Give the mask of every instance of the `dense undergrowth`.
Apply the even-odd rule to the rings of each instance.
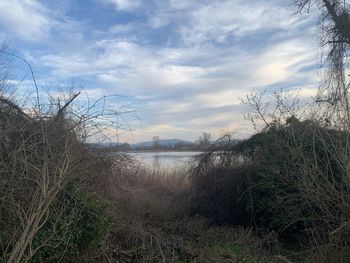
[[[262,105],[259,96],[248,97],[248,103],[254,106],[255,113],[251,121],[263,120],[264,127],[250,138],[238,143],[228,136],[222,138],[186,171],[165,172],[145,170],[127,155],[91,146],[88,139],[90,133],[95,135],[100,128],[95,111],[80,111],[71,106],[79,93],[73,94],[64,101],[49,99],[43,104],[32,73],[37,97],[35,103],[23,108],[8,91],[9,53],[4,45],[0,49],[0,262],[16,263],[23,262],[133,262],[137,263],[233,262],[350,262],[350,111],[349,84],[347,76],[347,61],[350,44],[349,23],[349,7],[342,1],[314,0],[295,0],[300,12],[318,3],[324,12],[323,26],[326,42],[330,47],[326,70],[327,74],[315,100],[316,110],[310,105],[300,105],[293,100],[280,94],[275,95],[276,107],[271,109],[271,104]],[[106,117],[102,123],[106,125]]]
[[[248,226],[265,229],[269,231],[276,231],[282,242],[293,243],[306,251],[312,251],[318,262],[347,262],[350,257],[349,240],[349,226],[350,212],[349,208],[350,189],[348,169],[350,133],[330,128],[312,120],[299,121],[295,118],[290,118],[284,123],[275,123],[247,140],[236,145],[227,145],[224,151],[214,151],[207,153],[204,159],[200,163],[194,176],[194,188],[193,211],[207,217],[215,224],[230,224]]]
[[[44,117],[29,116],[8,99],[2,99],[1,132],[1,211],[0,232],[2,262],[339,262],[346,262],[349,257],[349,177],[348,172],[349,134],[316,121],[289,118],[284,122],[274,122],[259,133],[237,144],[224,137],[209,151],[204,154],[199,162],[182,171],[151,171],[143,168],[125,154],[106,151],[92,146],[84,141],[85,136],[81,124],[59,109]]]
[[[0,257],[2,262],[77,262],[83,259],[85,254],[89,254],[91,249],[97,247],[104,238],[109,226],[108,215],[104,212],[108,204],[91,191],[89,177],[96,176],[96,164],[100,163],[99,176],[109,172],[111,165],[103,162],[103,158],[85,144],[82,126],[78,119],[72,117],[62,108],[50,110],[47,114],[28,114],[8,98],[1,97],[0,110],[0,134],[1,140],[0,149],[1,153],[0,160]],[[93,164],[95,169],[90,169]]]
[[[347,262],[349,255],[350,184],[348,171],[350,148],[348,132],[334,128],[325,122],[310,120],[299,121],[295,116],[279,122],[274,121],[260,132],[239,143],[225,136],[188,169],[172,171],[153,171],[145,169],[125,154],[94,147],[86,142],[86,131],[81,121],[60,107],[43,116],[27,114],[10,99],[1,98],[1,153],[0,253],[2,262],[291,262]]]
[[[252,229],[234,226],[213,226],[206,217],[197,215],[193,216],[190,211],[191,205],[192,187],[189,180],[188,174],[176,173],[166,175],[162,172],[153,172],[141,170],[131,180],[123,180],[119,185],[120,189],[113,199],[113,204],[111,208],[113,212],[112,226],[105,247],[106,251],[100,260],[117,260],[117,262],[241,262],[282,262],[287,258],[281,254],[285,250],[281,249],[276,235],[272,233],[261,233],[257,235]]]

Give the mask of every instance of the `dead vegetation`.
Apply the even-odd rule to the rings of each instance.
[[[102,200],[101,188],[105,188],[112,171],[112,167],[121,167],[123,162],[121,157],[112,157],[91,147],[87,140],[91,134],[95,135],[98,120],[104,113],[96,109],[96,103],[83,111],[78,111],[75,102],[80,92],[71,95],[62,100],[39,101],[39,89],[36,85],[34,74],[32,75],[37,97],[34,104],[29,104],[24,107],[19,105],[16,101],[16,97],[10,90],[11,86],[7,82],[8,62],[13,56],[7,51],[7,47],[3,46],[0,53],[1,57],[0,115],[0,190],[0,262],[70,262],[79,260],[85,263],[85,256],[91,256],[91,250],[98,250],[100,243],[105,237],[109,224],[108,215],[105,214],[106,202]],[[100,189],[91,181],[98,178]],[[112,166],[118,160],[118,166]]]
[[[284,257],[279,254],[278,242],[275,235],[264,234],[259,239],[252,230],[234,227],[212,227],[206,217],[192,216],[190,211],[192,188],[189,182],[188,174],[177,174],[151,173],[147,171],[140,170],[131,178],[126,178],[118,183],[119,190],[113,199],[111,209],[113,216],[111,229],[104,247],[105,253],[100,262],[239,262],[283,262],[278,259]]]
[[[214,262],[348,262],[350,255],[349,245],[350,217],[350,135],[349,100],[346,61],[349,48],[349,7],[341,1],[321,1],[301,0],[296,2],[301,11],[313,3],[318,3],[325,12],[324,29],[326,42],[330,45],[326,77],[314,105],[300,106],[297,100],[279,93],[274,94],[275,108],[258,93],[248,97],[246,102],[254,108],[254,114],[250,116],[256,127],[261,129],[249,139],[238,143],[229,136],[223,136],[214,148],[208,150],[194,171],[179,172],[149,171],[142,169],[126,154],[108,152],[88,144],[89,134],[98,134],[101,128],[98,124],[99,113],[89,110],[95,107],[96,102],[83,112],[72,106],[80,93],[72,94],[63,101],[51,100],[44,106],[39,100],[38,88],[32,74],[37,93],[36,103],[30,109],[21,107],[13,97],[8,97],[9,53],[4,45],[0,49],[0,140],[0,262]]]

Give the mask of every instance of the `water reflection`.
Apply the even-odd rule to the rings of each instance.
[[[136,152],[131,154],[136,160],[140,161],[140,164],[148,168],[155,170],[164,170],[162,169],[169,170],[180,169],[192,164],[194,164],[196,157],[200,155],[203,152]]]

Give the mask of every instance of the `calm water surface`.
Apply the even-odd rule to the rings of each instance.
[[[194,164],[198,158],[198,156],[203,152],[180,152],[170,151],[168,152],[164,151],[160,152],[154,151],[156,152],[140,152],[130,153],[136,160],[140,161],[141,165],[155,170],[164,169],[168,170],[179,169],[185,167],[190,164]]]

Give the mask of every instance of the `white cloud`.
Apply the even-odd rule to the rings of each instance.
[[[148,21],[149,21],[149,25],[153,28],[159,28],[163,27],[168,26],[170,22],[168,18],[164,16],[154,16],[150,17]]]
[[[142,2],[134,0],[103,0],[115,5],[118,10],[132,12],[143,19],[131,20],[124,24],[106,25],[105,29],[92,30],[95,34],[89,35],[84,31],[73,30],[74,26],[68,18],[66,25],[60,25],[60,28],[68,27],[71,31],[65,29],[66,34],[70,33],[78,38],[77,44],[66,42],[57,44],[55,51],[37,51],[38,65],[50,68],[46,75],[57,76],[62,79],[79,78],[85,82],[93,97],[116,93],[138,97],[139,101],[134,100],[137,105],[141,105],[145,125],[142,130],[147,136],[159,134],[163,137],[181,137],[189,139],[206,130],[214,131],[226,126],[235,127],[237,123],[243,126],[242,115],[243,107],[239,105],[241,98],[254,89],[259,88],[268,88],[282,84],[295,88],[308,87],[299,93],[305,97],[313,94],[312,84],[317,82],[314,75],[304,68],[311,68],[317,57],[312,36],[309,31],[299,32],[306,22],[298,17],[292,17],[290,11],[277,0],[266,1],[262,0],[245,1],[241,0],[211,1],[159,0],[151,1],[152,5],[139,8]],[[53,22],[47,18],[47,10],[33,0],[15,1],[15,6],[24,6],[27,13],[34,14],[34,24],[36,29],[29,33],[25,30],[23,25],[19,25],[18,35],[27,39],[36,35],[47,35]],[[0,0],[0,6],[6,4],[5,0]],[[51,43],[58,40],[51,35]],[[0,17],[0,21],[13,19]]]
[[[169,0],[169,7],[172,9],[187,9],[193,7],[195,5],[195,1],[181,0]]]
[[[304,39],[298,38],[300,39],[283,40],[285,41],[278,42],[274,45],[260,53],[255,59],[250,61],[251,67],[255,69],[251,76],[251,81],[257,86],[265,86],[284,81],[291,81],[296,78],[307,77],[312,78],[309,72],[305,73],[299,72],[304,66],[308,66],[316,61],[317,57],[317,51],[314,47],[315,43],[309,38]]]
[[[199,66],[179,65],[173,61],[176,55],[172,55],[166,52],[157,52],[152,49],[148,49],[131,42],[110,39],[108,40],[101,40],[93,44],[90,48],[88,52],[69,56],[47,55],[41,57],[41,61],[44,65],[53,69],[53,74],[66,77],[85,76],[96,76],[101,82],[124,84],[133,87],[140,87],[145,88],[145,83],[149,91],[154,91],[161,87],[163,88],[191,82],[195,79],[203,76],[207,73],[205,69]]]
[[[239,89],[237,90],[233,88],[235,87],[230,88],[228,87],[227,89],[222,91],[217,92],[216,93],[214,89],[213,92],[204,94],[200,94],[194,98],[195,102],[199,104],[200,105],[205,105],[208,107],[220,107],[232,105],[236,105],[241,103],[241,99],[245,97],[247,94],[247,90],[245,89]]]
[[[43,57],[42,61],[46,65],[54,68],[54,73],[68,76],[84,76],[92,78],[95,76],[106,94],[115,92],[127,95],[139,96],[147,105],[140,106],[145,117],[144,121],[145,127],[137,127],[144,135],[139,134],[140,138],[145,139],[151,134],[159,134],[163,137],[179,135],[178,137],[193,136],[200,131],[208,129],[213,131],[227,125],[235,127],[234,123],[241,123],[243,118],[240,109],[240,99],[256,88],[290,82],[293,88],[303,88],[302,84],[294,84],[297,79],[309,86],[311,82],[317,82],[314,78],[314,74],[309,72],[299,72],[303,67],[308,66],[314,61],[317,55],[309,39],[302,39],[295,38],[271,44],[258,52],[242,47],[233,47],[226,50],[225,55],[221,55],[221,49],[207,47],[202,49],[178,48],[165,48],[158,51],[135,43],[115,39],[101,40],[92,45],[88,53],[69,57]],[[154,122],[163,122],[167,119],[167,126],[160,126]],[[300,94],[304,97],[312,92],[302,90]],[[228,107],[236,104],[238,109],[232,110]],[[203,65],[192,61],[202,61]],[[183,126],[178,128],[180,122]]]
[[[118,10],[129,11],[130,11],[138,7],[140,4],[139,0],[105,0],[107,1],[114,4]]]
[[[34,0],[14,0],[10,1],[6,0],[0,0],[0,23],[3,28],[8,32],[12,32],[19,37],[26,40],[34,41],[38,41],[46,38],[49,32],[53,22],[48,16],[48,12],[46,8],[39,3],[38,1]]]
[[[297,94],[299,98],[304,98],[308,99],[312,97],[316,97],[318,90],[316,86],[306,86],[299,90]]]
[[[212,1],[207,4],[198,5],[192,10],[188,17],[189,23],[181,25],[180,30],[183,40],[189,45],[195,45],[202,44],[208,41],[214,41],[220,43],[226,42],[230,36],[241,37],[250,34],[260,33],[264,30],[274,30],[280,28],[287,28],[297,21],[301,19],[291,15],[291,11],[286,8],[280,2],[274,1],[269,1],[255,0],[251,1],[235,0],[228,1]]]

